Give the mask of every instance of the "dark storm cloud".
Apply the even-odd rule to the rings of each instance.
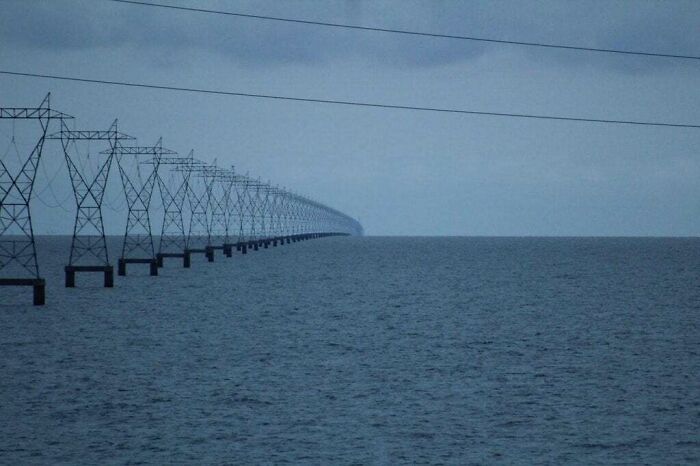
[[[95,1],[28,2],[12,0],[4,2],[0,21],[0,37],[5,44],[51,50],[70,50],[103,47],[136,47],[158,53],[181,54],[187,52],[220,54],[232,61],[255,65],[298,63],[313,64],[339,60],[359,58],[395,67],[429,67],[472,60],[495,50],[521,53],[535,61],[556,66],[601,66],[628,73],[643,73],[680,65],[678,60],[652,60],[636,57],[620,60],[620,56],[503,46],[456,40],[420,38],[372,32],[363,32],[181,12]],[[402,2],[400,11],[395,4],[375,2],[341,2],[287,2],[261,6],[255,3],[213,3],[206,6],[228,10],[374,26],[528,41],[697,55],[700,50],[700,36],[697,32],[697,19],[700,15],[700,3],[674,3],[675,8],[667,8],[665,3],[606,2],[604,10],[599,2],[494,2],[486,4],[467,2],[444,3],[420,2]]]

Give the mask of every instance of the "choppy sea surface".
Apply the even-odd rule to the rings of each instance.
[[[147,266],[132,265],[126,278],[115,276],[115,289],[102,289],[100,275],[78,274],[76,289],[63,289],[62,265],[66,262],[69,238],[40,238],[41,267],[48,282],[46,307],[32,307],[30,289],[0,288],[0,464],[516,464],[700,464],[700,239],[560,238],[324,238],[207,262],[198,256],[188,271],[172,259],[156,278],[148,276]],[[115,265],[119,239],[111,239]]]

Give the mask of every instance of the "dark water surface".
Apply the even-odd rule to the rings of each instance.
[[[0,464],[186,463],[191,464],[477,464],[481,463],[700,464],[700,239],[330,238],[300,243],[209,263],[198,257],[189,271],[170,261],[159,277],[148,277],[146,266],[132,266],[128,278],[116,277],[115,289],[102,289],[100,276],[78,275],[77,289],[63,289],[62,266],[66,260],[67,238],[40,241],[44,274],[49,281],[46,307],[34,308],[29,289],[0,289]]]

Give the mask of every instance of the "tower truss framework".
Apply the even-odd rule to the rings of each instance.
[[[61,141],[76,204],[76,212],[68,264],[65,268],[65,287],[75,287],[75,276],[77,272],[104,272],[104,287],[113,287],[113,267],[109,261],[102,209],[103,200],[111,166],[118,143],[122,140],[131,140],[136,139],[119,131],[117,119],[107,130],[71,130],[61,119],[61,130],[49,137]],[[81,154],[78,146],[96,142],[108,146],[108,150],[96,153],[101,156],[97,163],[97,169],[91,173],[80,161]]]
[[[67,124],[72,117],[51,109],[48,96],[37,108],[0,108],[0,120],[37,120],[41,131],[28,155],[22,155],[18,168],[11,166],[5,155],[0,160],[0,285],[35,285],[35,303],[44,303],[44,281],[40,276],[30,209],[30,202],[39,164],[46,140],[60,140],[76,207],[68,262],[64,269],[66,287],[74,287],[76,272],[103,272],[105,288],[114,285],[113,270],[109,257],[102,206],[110,178],[110,171],[115,159],[126,204],[126,223],[119,262],[119,275],[125,274],[127,263],[149,263],[152,275],[157,275],[165,257],[182,257],[184,266],[189,267],[191,253],[204,253],[210,262],[214,260],[214,251],[220,249],[230,257],[234,246],[244,254],[252,250],[332,235],[363,235],[362,227],[355,219],[312,199],[260,179],[196,159],[191,151],[187,158],[162,147],[162,139],[152,146],[141,146],[129,142],[136,139],[119,131],[117,119],[107,130],[77,130]],[[152,230],[152,217],[163,214],[157,251]],[[152,202],[156,185],[160,193],[162,212]],[[51,120],[60,120],[60,129],[50,135],[49,131]],[[8,278],[1,278],[12,267],[22,272]]]
[[[25,123],[38,122],[39,128],[36,142],[28,155],[17,154],[19,167],[14,170],[5,154],[0,160],[0,272],[4,272],[0,279],[0,286],[31,286],[33,290],[33,301],[35,305],[43,305],[45,301],[45,280],[41,277],[37,255],[30,205],[38,168],[42,155],[49,126],[52,120],[72,119],[72,116],[50,109],[50,92],[37,107],[0,107],[0,120],[11,121],[14,126],[18,122]],[[14,130],[10,144],[16,147]],[[6,273],[14,276],[7,278]]]
[[[161,167],[169,168],[170,179],[165,180],[162,174],[162,169],[157,172],[157,181],[161,197],[163,212],[163,217],[158,252],[156,256],[158,267],[163,267],[165,258],[183,258],[183,267],[190,268],[190,256],[186,252],[188,248],[188,236],[185,225],[184,209],[188,191],[190,171],[180,169],[193,162],[193,151],[186,157],[164,156],[159,158]]]
[[[162,157],[177,155],[175,151],[163,148],[162,143],[161,137],[154,146],[125,146],[118,142],[114,151],[127,206],[127,222],[123,240],[122,251],[118,264],[118,275],[126,275],[126,264],[149,264],[151,276],[158,275],[158,267],[149,212],[153,193],[158,177],[158,172]]]
[[[211,227],[209,219],[210,200],[212,189],[213,178],[205,176],[206,171],[209,170],[209,166],[204,162],[193,158],[191,162],[177,169],[188,171],[189,182],[187,188],[187,197],[190,210],[190,218],[187,239],[188,247],[185,254],[201,253],[206,255],[209,261],[213,261],[213,257],[209,248],[211,245]]]

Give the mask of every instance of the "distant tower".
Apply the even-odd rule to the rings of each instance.
[[[158,269],[152,233],[149,210],[153,193],[158,177],[158,171],[162,157],[176,155],[176,152],[162,148],[162,138],[153,146],[125,146],[118,142],[115,154],[128,210],[126,228],[123,241],[122,253],[118,263],[118,275],[126,275],[126,264],[148,264],[150,268],[150,275],[154,276],[158,274]]]
[[[163,220],[157,257],[158,266],[163,267],[164,257],[183,257],[183,267],[190,267],[190,256],[185,252],[188,248],[188,239],[183,211],[188,190],[190,171],[181,169],[193,161],[193,151],[190,151],[188,157],[160,156],[160,166],[171,167],[169,174],[170,178],[165,180],[161,170],[156,174],[163,207]]]

